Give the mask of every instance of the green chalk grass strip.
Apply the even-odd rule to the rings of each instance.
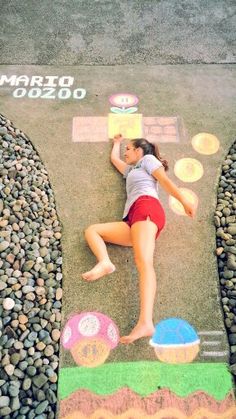
[[[64,399],[74,392],[80,389],[86,389],[99,395],[109,395],[124,387],[128,387],[140,395],[145,397],[161,388],[168,388],[177,395],[184,397],[193,392],[201,390],[206,392],[217,400],[223,400],[229,392],[233,388],[231,374],[229,373],[227,364],[223,363],[196,363],[172,365],[158,362],[140,361],[141,362],[110,363],[94,368],[77,367],[61,368],[59,374],[59,393],[60,399]]]

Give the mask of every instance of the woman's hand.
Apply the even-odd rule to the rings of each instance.
[[[176,199],[183,205],[186,215],[187,215],[193,218],[194,217],[196,212],[197,206],[193,204],[186,199],[184,195],[178,187],[170,180],[165,171],[163,167],[162,167],[152,172],[152,176],[158,181],[165,191]]]
[[[121,143],[123,140],[123,138],[121,134],[116,134],[113,139],[113,143]]]
[[[182,204],[184,208],[186,215],[187,215],[193,218],[195,216],[196,210],[196,206],[185,199],[183,199],[182,202]]]

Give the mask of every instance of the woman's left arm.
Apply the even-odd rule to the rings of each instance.
[[[152,176],[157,180],[163,188],[168,193],[181,202],[181,203],[184,207],[185,212],[188,216],[193,217],[194,217],[195,213],[195,209],[194,205],[187,200],[176,185],[170,180],[165,171],[163,167],[157,169],[152,172]]]

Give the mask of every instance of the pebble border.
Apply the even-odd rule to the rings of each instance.
[[[222,170],[217,193],[217,204],[214,216],[214,222],[216,229],[216,251],[218,266],[222,304],[224,315],[224,319],[229,341],[230,351],[230,369],[236,384],[236,140],[231,147],[222,165]]]
[[[6,419],[14,418],[21,419],[52,419],[56,417],[57,411],[57,388],[59,357],[59,347],[61,314],[62,280],[61,226],[57,215],[54,195],[49,181],[47,172],[38,154],[28,137],[21,131],[13,126],[12,122],[0,114],[0,417]]]

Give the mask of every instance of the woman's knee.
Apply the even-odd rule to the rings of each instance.
[[[153,268],[153,258],[149,256],[135,256],[134,259],[135,259],[135,263],[139,271],[140,270],[146,269],[150,268]]]
[[[96,232],[97,232],[97,224],[93,224],[89,226],[85,229],[84,233],[85,237],[89,236],[91,233]]]

